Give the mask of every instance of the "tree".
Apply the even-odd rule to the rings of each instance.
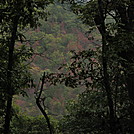
[[[113,88],[110,85],[110,74],[108,70],[109,58],[109,51],[111,48],[114,50],[113,53],[116,53],[119,58],[123,58],[119,62],[121,65],[125,70],[126,75],[124,84],[127,85],[126,88],[127,89],[130,102],[130,111],[133,111],[134,107],[134,96],[133,89],[134,85],[132,84],[134,79],[133,74],[134,71],[133,66],[133,42],[134,38],[133,37],[134,25],[133,20],[134,22],[134,2],[130,0],[131,1],[122,1],[118,0],[116,1],[102,0],[80,1],[70,0],[72,10],[82,19],[84,23],[88,25],[97,27],[102,37],[102,59],[103,69],[102,67],[103,73],[103,80],[104,88],[107,93],[107,100],[109,108],[110,116],[109,114],[111,125],[111,133],[116,133],[116,114],[114,111],[114,103],[112,97]],[[131,132],[132,133],[134,132],[132,124],[133,124],[134,118],[133,112],[130,112],[131,120],[130,124]],[[112,22],[108,22],[108,18],[112,18]]]
[[[103,133],[110,134],[111,132],[111,122],[110,117],[109,106],[107,102],[107,93],[104,87],[103,74],[103,65],[101,61],[101,53],[100,48],[98,52],[95,48],[95,50],[87,50],[76,53],[75,51],[70,64],[68,67],[63,66],[63,73],[55,73],[47,74],[45,79],[45,83],[49,83],[49,85],[55,85],[58,83],[63,83],[67,86],[73,88],[79,87],[80,85],[80,88],[86,88],[86,91],[79,95],[78,100],[78,102],[72,101],[74,102],[69,103],[69,107],[67,108],[68,112],[67,116],[65,116],[64,121],[60,123],[62,128],[61,129],[62,131],[70,133],[99,133],[97,134]],[[131,133],[131,127],[130,127],[128,122],[130,121],[128,108],[129,106],[129,101],[127,93],[126,86],[124,85],[125,81],[125,73],[123,67],[122,68],[119,64],[120,59],[121,60],[117,55],[113,55],[113,51],[109,56],[108,69],[108,71],[110,75],[109,79],[110,81],[110,87],[112,87],[112,91],[111,95],[113,103],[114,113],[116,113],[115,120],[116,133],[120,133],[123,134],[127,133]]]
[[[37,89],[36,93],[35,91],[36,97],[35,96],[36,100],[36,103],[38,107],[42,113],[46,120],[47,124],[50,134],[53,134],[52,126],[51,126],[49,118],[45,110],[46,110],[46,106],[45,106],[44,102],[46,98],[47,97],[43,97],[42,99],[41,95],[42,96],[43,89],[45,82],[45,74],[44,72],[41,82],[40,89]]]
[[[44,1],[36,0],[30,0],[23,1],[19,0],[15,0],[7,1],[9,0],[5,0],[0,2],[0,7],[1,13],[0,18],[1,42],[2,45],[6,47],[5,48],[4,51],[6,49],[8,54],[7,61],[6,73],[5,73],[7,85],[5,90],[6,92],[6,99],[5,97],[6,105],[6,110],[4,128],[4,134],[8,134],[10,132],[9,130],[11,118],[12,100],[14,92],[14,85],[12,81],[16,78],[13,78],[14,74],[13,70],[15,65],[16,60],[15,57],[15,49],[16,41],[24,42],[25,38],[21,32],[19,31],[21,31],[27,27],[29,24],[31,28],[36,28],[39,23],[38,24],[39,17],[45,17],[46,19],[47,13],[46,11],[45,13],[45,9],[47,5],[53,2],[52,0],[42,0]]]
[[[105,93],[107,99],[108,113],[107,115],[109,119],[108,120],[110,132],[107,132],[112,134],[119,133],[127,133],[125,132],[134,133],[133,126],[133,112],[129,112],[131,119],[128,118],[128,113],[123,113],[124,116],[122,117],[122,111],[118,105],[120,105],[124,108],[121,103],[122,99],[118,96],[123,92],[128,93],[126,96],[128,102],[122,102],[130,105],[130,111],[133,111],[133,88],[133,59],[133,18],[129,11],[131,11],[133,15],[133,1],[109,1],[105,0],[87,1],[76,1],[70,0],[72,10],[82,19],[84,23],[90,26],[95,26],[101,34],[102,38],[102,42],[101,57],[99,61],[101,69],[97,68],[101,77],[97,80],[101,79],[101,83],[96,81],[99,85],[99,87],[96,87],[96,84],[92,87],[96,89],[101,88]],[[57,82],[65,82],[65,85],[69,86],[74,88],[81,84],[80,80],[84,80],[83,85],[92,85],[92,83],[88,82],[87,79],[95,79],[96,73],[94,75],[94,70],[90,69],[90,67],[92,60],[88,63],[87,67],[80,64],[84,64],[83,59],[86,55],[91,56],[89,52],[83,52],[75,56],[75,61],[69,67],[69,73],[65,74],[53,74],[58,79],[54,80],[52,73],[49,78],[51,84],[55,84]],[[129,124],[128,130],[123,130],[124,127],[118,128],[118,122],[121,118],[126,118],[126,121],[130,121]],[[107,21],[110,17],[111,21]],[[85,59],[89,60],[87,57]],[[82,62],[81,59],[81,55],[82,57]],[[119,112],[118,110],[119,107]]]
[[[98,51],[94,50],[88,50],[77,53],[74,53],[74,56],[72,57],[72,61],[70,65],[66,74],[58,74],[57,78],[60,82],[64,82],[66,86],[69,86],[73,88],[80,86],[82,88],[86,87],[88,89],[78,96],[78,101],[72,101],[67,108],[68,112],[64,119],[63,118],[63,122],[61,130],[66,131],[64,132],[83,133],[99,133],[97,134],[103,133],[110,134],[111,132],[111,124],[110,117],[109,106],[107,102],[107,93],[104,87],[103,76],[103,65],[101,61],[101,53]],[[125,74],[122,67],[118,68],[119,64],[117,61],[121,59],[116,58],[116,63],[115,61],[115,57],[113,61],[113,56],[112,51],[109,58],[108,71],[110,74],[109,81],[110,79],[110,87],[112,87],[112,98],[114,110],[114,113],[116,113],[115,120],[116,126],[116,133],[120,133],[123,134],[127,133],[131,133],[129,124],[127,123],[130,121],[129,116],[128,105],[129,107],[129,101],[126,88],[124,85],[124,82]],[[88,117],[88,122],[87,120]]]

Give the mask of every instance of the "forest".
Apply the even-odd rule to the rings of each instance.
[[[134,0],[0,0],[0,134],[134,134]]]

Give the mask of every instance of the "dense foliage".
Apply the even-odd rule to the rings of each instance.
[[[32,28],[35,28],[40,24],[38,23],[39,17],[43,17],[42,18],[47,16],[47,13],[45,9],[47,5],[53,2],[54,1],[50,1],[30,0],[23,1],[19,0],[13,0],[9,1],[7,0],[3,0],[5,1],[0,1],[0,12],[1,10],[0,19],[0,39],[1,47],[0,45],[1,53],[1,69],[0,71],[2,75],[0,75],[0,80],[1,84],[0,87],[1,91],[0,94],[2,102],[1,104],[3,108],[1,113],[5,113],[4,114],[0,116],[3,118],[1,126],[3,125],[4,128],[1,133],[7,134],[10,133],[10,123],[12,116],[12,103],[13,95],[17,93],[21,93],[22,92],[18,89],[21,89],[27,84],[29,80],[28,75],[26,68],[23,63],[31,56],[31,48],[28,48],[23,45],[16,47],[17,42],[26,42],[25,36],[23,35],[22,30],[23,30],[29,26]]]
[[[68,113],[63,120],[62,124],[61,122],[62,131],[66,133],[99,133],[97,134],[111,133],[110,130],[110,117],[109,119],[110,113],[108,103],[107,93],[105,90],[103,80],[103,74],[102,65],[99,52],[98,50],[97,53],[92,50],[88,50],[77,53],[75,53],[73,57],[73,61],[69,67],[68,72],[70,73],[64,74],[57,74],[62,76],[60,76],[62,82],[65,82],[66,85],[75,88],[73,87],[81,86],[82,88],[86,87],[87,88],[83,93],[79,95],[78,100],[79,101],[70,101],[68,104],[68,108],[67,106]],[[113,57],[110,57],[109,60],[108,72],[110,73],[110,85],[112,88],[112,99],[114,107],[114,111],[116,114],[116,132],[119,133],[130,133],[130,128],[129,124],[130,120],[129,115],[129,110],[130,103],[125,84],[125,75],[124,70],[120,65],[120,68],[116,68],[118,67],[118,62],[113,61]]]
[[[100,63],[101,67],[100,73],[101,77],[101,84],[99,85],[105,94],[107,102],[106,104],[108,111],[107,115],[108,121],[105,125],[108,125],[109,129],[101,131],[97,130],[92,130],[93,133],[113,133],[111,134],[120,133],[134,133],[133,125],[134,117],[133,111],[134,107],[134,98],[133,87],[134,89],[133,80],[134,79],[133,74],[134,70],[133,65],[134,61],[133,60],[133,49],[134,43],[133,45],[134,37],[133,39],[134,32],[133,34],[134,26],[134,2],[130,0],[131,1],[110,1],[104,0],[78,1],[72,0],[68,2],[70,2],[72,6],[71,7],[74,12],[82,19],[84,23],[91,26],[95,26],[99,31],[101,35],[102,39],[102,46]],[[78,85],[77,83],[83,75],[86,74],[83,68],[77,69],[75,68],[80,64],[72,66],[71,65],[70,69],[74,75],[70,74],[67,76],[68,80],[64,79],[69,83],[66,85],[72,86],[74,82]],[[93,79],[96,77],[96,73],[91,70],[93,74],[87,77]],[[124,130],[124,125],[122,126],[123,121],[128,122],[128,126]],[[76,61],[77,62],[82,60],[79,57]],[[98,85],[100,81],[96,81],[97,85]],[[81,79],[87,79],[85,76]],[[94,85],[95,89],[99,88]],[[82,75],[78,72],[82,72],[83,71]],[[126,111],[121,109],[128,109]],[[124,97],[123,96],[126,94],[126,96]],[[124,100],[122,98],[126,98]],[[70,80],[68,79],[73,78]],[[87,71],[90,72],[90,70]]]
[[[70,62],[70,58],[72,55],[70,52],[70,50],[82,51],[83,49],[87,49],[90,47],[94,47],[93,44],[96,41],[89,41],[84,32],[87,28],[81,23],[73,13],[69,11],[68,7],[64,6],[64,7],[60,4],[58,3],[55,5],[50,5],[48,8],[48,12],[49,10],[50,14],[48,18],[48,21],[42,20],[40,21],[41,25],[41,26],[36,29],[38,30],[31,30],[29,31],[24,35],[29,39],[27,40],[34,39],[32,44],[31,45],[34,49],[33,55],[32,58],[33,62],[31,64],[31,72],[34,79],[34,81],[38,86],[38,81],[44,71],[49,73],[54,72],[59,72],[58,68],[63,64],[68,63]],[[58,86],[44,87],[45,91],[43,95],[46,97],[45,103],[48,108],[48,113],[51,114],[55,115],[56,118],[61,118],[62,115],[65,114],[65,106],[66,101],[72,98],[72,97],[75,98],[77,94],[84,90],[79,88],[75,89],[72,89],[68,87],[65,87],[65,85],[56,85]],[[29,114],[37,115],[40,114],[34,103],[35,101],[33,94],[35,90],[31,88],[28,92],[29,97],[21,97],[20,104],[21,108],[22,107],[23,111],[25,111]],[[31,109],[26,108],[31,106]],[[16,103],[19,103],[18,99]],[[63,15],[58,15],[61,14],[61,11]],[[64,8],[68,8],[65,10]],[[55,32],[55,28],[57,29]],[[22,101],[23,105],[21,105]],[[63,21],[58,21],[61,20]]]
[[[134,2],[131,0],[109,0],[77,0],[60,0],[62,4],[52,0],[10,0],[12,1],[5,0],[0,2],[0,9],[1,13],[0,18],[0,88],[0,133],[9,134],[25,133],[34,134],[48,133],[83,134],[134,134],[134,129],[134,57]],[[22,114],[17,108],[11,106],[13,101],[21,106],[23,110]],[[29,97],[25,97],[22,99],[16,95],[22,94],[24,97],[26,94],[25,89],[29,89],[28,93]],[[34,105],[37,105],[44,117],[40,116]],[[78,21],[75,15],[69,11],[70,9],[77,15],[82,22]],[[35,117],[32,117],[23,113],[25,111]],[[65,101],[70,100],[67,104],[66,111],[65,108]],[[49,5],[54,2],[55,2],[55,5]],[[86,35],[82,34],[87,30]],[[23,108],[28,104],[28,108]],[[31,68],[27,67],[30,63]],[[40,20],[40,18],[44,18],[44,20]],[[58,67],[63,63],[62,67]],[[69,52],[71,49],[72,53]]]

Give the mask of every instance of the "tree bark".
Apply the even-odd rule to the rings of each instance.
[[[50,134],[54,134],[53,133],[52,129],[49,118],[46,112],[45,113],[45,109],[41,106],[41,101],[40,103],[41,96],[43,89],[44,82],[45,78],[45,72],[42,78],[41,89],[40,87],[39,95],[37,95],[36,102],[37,105],[39,109],[42,113],[46,120],[49,131]]]
[[[12,106],[13,90],[12,79],[12,73],[14,60],[13,57],[14,53],[14,49],[16,37],[18,22],[18,17],[14,17],[13,22],[12,28],[11,39],[9,45],[9,50],[8,54],[9,54],[8,60],[7,73],[7,86],[6,90],[7,96],[6,113],[5,118],[4,130],[4,134],[9,134],[10,132],[10,122],[11,120]]]
[[[106,36],[107,36],[105,24],[105,19],[103,11],[102,2],[102,0],[98,0],[98,13],[100,14],[96,15],[95,19],[94,19],[97,26],[101,34],[102,38],[102,58],[103,74],[103,78],[104,88],[106,92],[107,96],[107,100],[109,109],[110,126],[110,130],[111,134],[116,134],[116,125],[115,114],[113,101],[112,97],[112,93],[109,80],[108,68],[107,65],[108,59],[107,55],[108,57],[107,52],[107,41]]]
[[[49,131],[50,134],[53,134],[50,122],[49,118],[46,113],[42,106],[41,105],[39,99],[36,99],[36,103],[38,107],[42,113],[46,120]]]

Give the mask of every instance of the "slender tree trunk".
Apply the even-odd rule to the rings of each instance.
[[[46,120],[49,131],[50,134],[53,134],[52,129],[49,118],[45,111],[42,107],[40,103],[39,99],[36,99],[36,103],[38,107],[42,113]],[[45,133],[44,132],[44,134],[45,134]]]
[[[52,129],[49,118],[46,112],[45,113],[45,109],[41,106],[41,101],[40,103],[41,96],[43,89],[45,77],[45,72],[42,78],[41,88],[40,89],[39,94],[38,94],[36,99],[36,103],[39,109],[42,113],[46,120],[49,131],[50,134],[54,134],[53,133]]]
[[[10,123],[11,119],[12,105],[13,91],[12,78],[12,74],[14,59],[13,60],[14,49],[16,37],[18,22],[18,18],[14,18],[13,23],[12,31],[11,35],[11,39],[9,45],[9,53],[8,51],[9,56],[8,60],[7,75],[7,90],[6,88],[7,92],[6,90],[7,95],[7,99],[6,112],[5,119],[4,130],[4,134],[9,134],[10,132]]]
[[[106,41],[104,36],[102,36],[102,46],[103,44],[102,49],[102,58],[103,62],[102,60],[103,68],[103,75],[104,79],[103,77],[105,92],[106,90],[108,104],[110,117],[110,128],[111,134],[116,134],[116,127],[115,114],[113,102],[112,95],[112,93],[109,80],[109,76],[107,68],[107,61],[106,52],[107,52],[105,48],[106,46]]]
[[[109,121],[110,125],[110,130],[111,134],[116,134],[116,127],[115,114],[113,101],[112,97],[112,93],[110,85],[108,70],[107,61],[108,63],[107,47],[106,31],[105,23],[105,19],[103,11],[102,2],[102,0],[98,0],[98,5],[99,15],[96,16],[95,21],[96,25],[97,25],[102,37],[102,57],[103,73],[103,78],[104,88],[106,92],[107,96],[107,100],[109,109],[110,123]]]

